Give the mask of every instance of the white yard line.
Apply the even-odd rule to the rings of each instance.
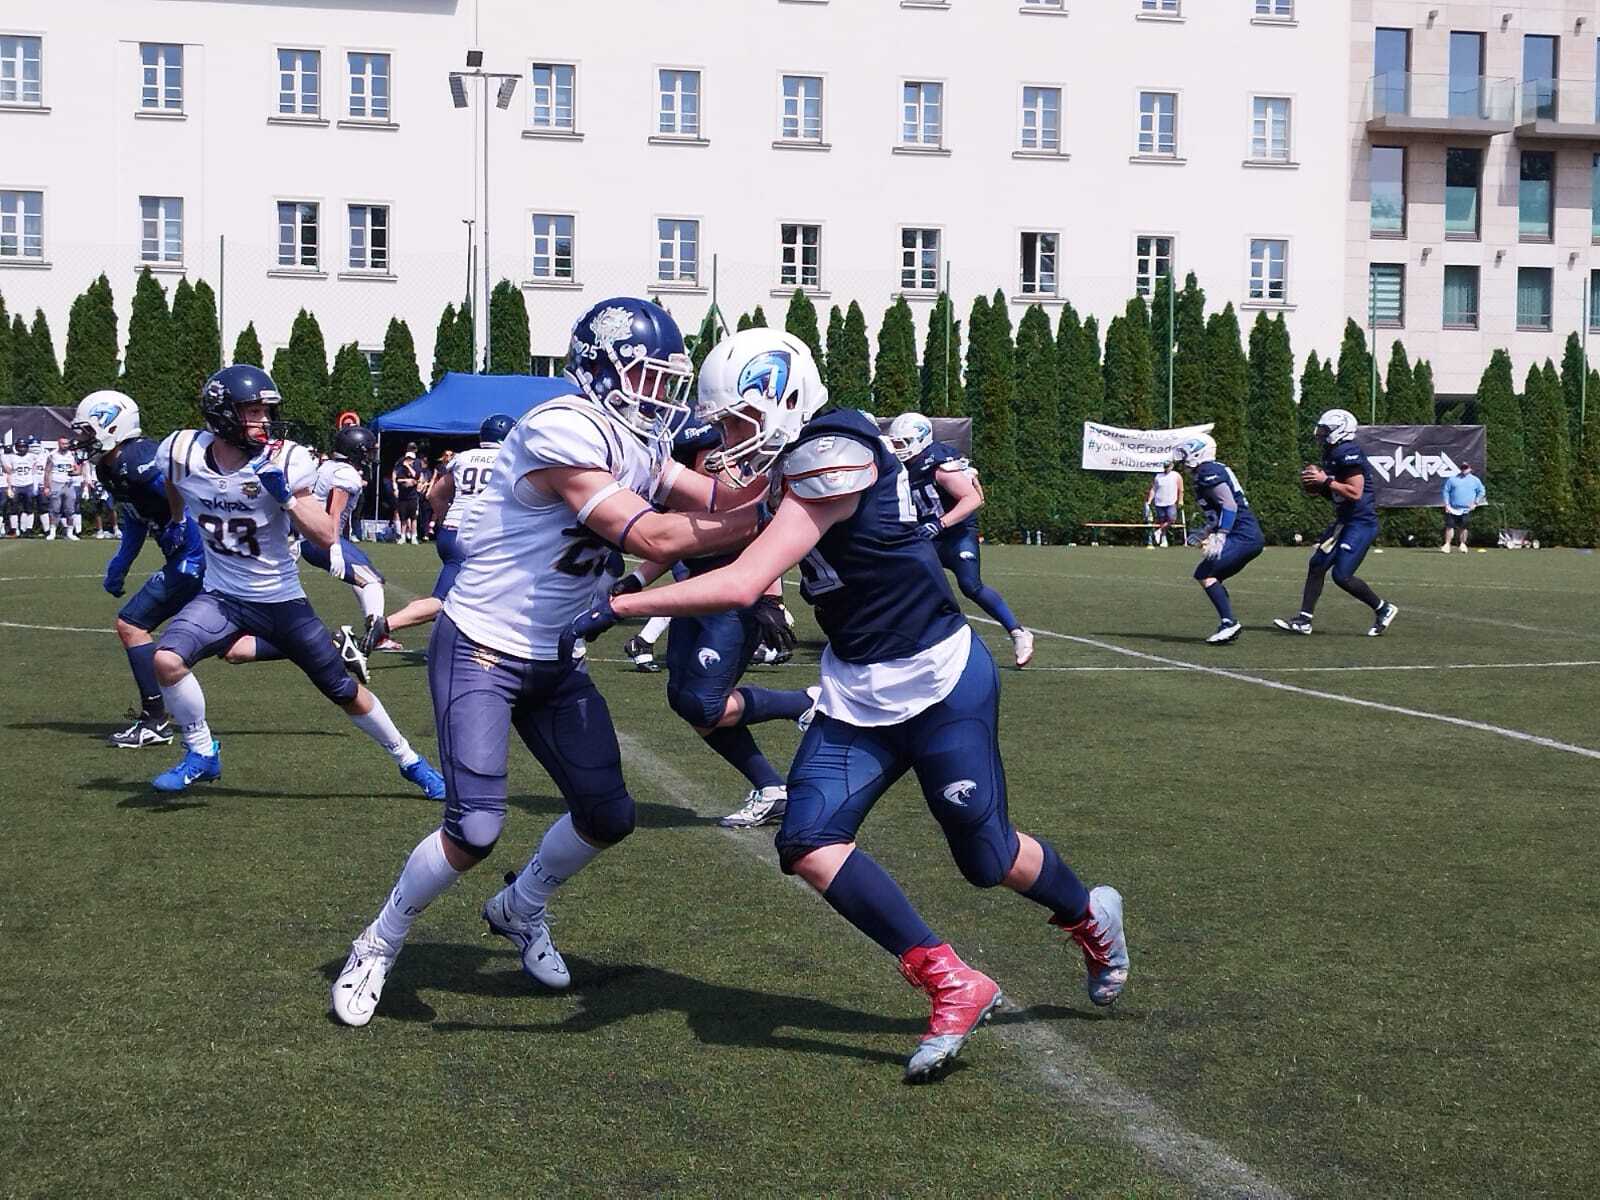
[[[0,628],[8,628],[47,631],[104,634],[113,634],[115,630],[108,628],[94,628],[22,623],[9,621],[0,621]]]
[[[1239,667],[1233,670],[1279,673],[1397,672],[1508,669],[1576,668],[1600,666],[1600,659],[1540,662],[1376,665],[1290,667],[1263,666]],[[1188,665],[1167,666],[1029,666],[1027,672],[1088,673],[1151,673],[1188,671],[1196,668]]]

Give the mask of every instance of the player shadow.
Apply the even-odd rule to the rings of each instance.
[[[198,783],[194,790],[181,793],[158,793],[152,789],[148,780],[134,782],[127,779],[104,776],[79,782],[77,786],[84,791],[124,794],[115,806],[122,809],[167,813],[207,807],[211,800],[251,799],[256,800],[302,800],[318,802],[348,800],[419,800],[432,805],[438,805],[415,792],[373,793],[365,792],[327,793],[299,793],[229,786],[216,783]]]
[[[636,825],[641,829],[688,828],[715,824],[718,818],[703,816],[686,807],[639,800],[635,798]],[[558,796],[534,795],[515,795],[507,797],[508,806],[535,816],[558,817],[567,811],[567,804]]]
[[[115,722],[32,721],[11,723],[3,728],[21,731],[41,731],[92,736],[103,742]],[[323,729],[287,730],[240,730],[227,730],[225,736],[229,739],[270,736],[275,737],[344,737],[344,731]]]

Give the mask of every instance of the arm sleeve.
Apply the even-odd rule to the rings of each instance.
[[[125,575],[140,552],[148,536],[148,526],[131,505],[120,505],[119,510],[119,527],[121,540],[118,549],[106,566],[107,574]]]
[[[1225,484],[1219,482],[1205,487],[1203,493],[1206,498],[1217,506],[1217,527],[1225,532],[1231,530],[1237,518],[1238,509],[1231,488]]]

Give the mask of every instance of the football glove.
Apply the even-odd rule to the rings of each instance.
[[[1202,543],[1202,558],[1207,559],[1214,559],[1220,556],[1225,544],[1227,535],[1220,531],[1214,531],[1206,536]]]
[[[595,606],[574,618],[560,638],[558,644],[559,658],[570,661],[576,642],[580,639],[589,642],[616,624],[618,619],[610,603],[609,597],[602,597],[596,602]]]
[[[645,587],[645,583],[636,570],[624,576],[613,585],[609,592],[610,597],[632,594],[642,591]]]
[[[370,655],[375,652],[379,644],[387,640],[391,634],[386,617],[380,613],[369,618],[369,622],[364,634],[360,640],[359,647],[362,653]]]
[[[267,454],[263,453],[250,463],[250,468],[260,481],[263,488],[281,505],[288,507],[293,499],[286,476],[281,466],[271,461]]]
[[[941,522],[934,520],[921,523],[916,528],[916,532],[919,537],[930,541],[935,540],[944,533],[945,529]]]
[[[114,571],[108,567],[103,580],[103,589],[112,596],[118,598],[123,597],[125,586],[125,571]]]
[[[792,627],[792,618],[782,603],[774,596],[762,596],[752,608],[751,612],[759,628],[762,644],[780,652],[790,652],[795,648],[797,640]]]

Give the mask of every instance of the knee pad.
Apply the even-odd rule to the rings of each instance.
[[[674,686],[669,682],[667,697],[669,707],[689,724],[698,728],[708,728],[716,726],[725,711],[726,697],[710,694],[698,688]]]
[[[986,840],[975,838],[958,845],[952,843],[951,847],[953,856],[963,877],[975,887],[987,889],[1000,885],[1009,871],[1015,859],[1014,853],[1009,861],[1001,861],[1004,856]]]
[[[615,794],[600,798],[593,798],[570,804],[570,811],[574,827],[586,840],[605,846],[615,845],[633,832],[636,820],[635,802],[626,789]]]
[[[463,814],[456,823],[459,833],[450,828],[451,823],[447,821],[441,831],[446,838],[477,861],[487,858],[494,848],[502,832],[505,816],[503,811],[474,810]]]

